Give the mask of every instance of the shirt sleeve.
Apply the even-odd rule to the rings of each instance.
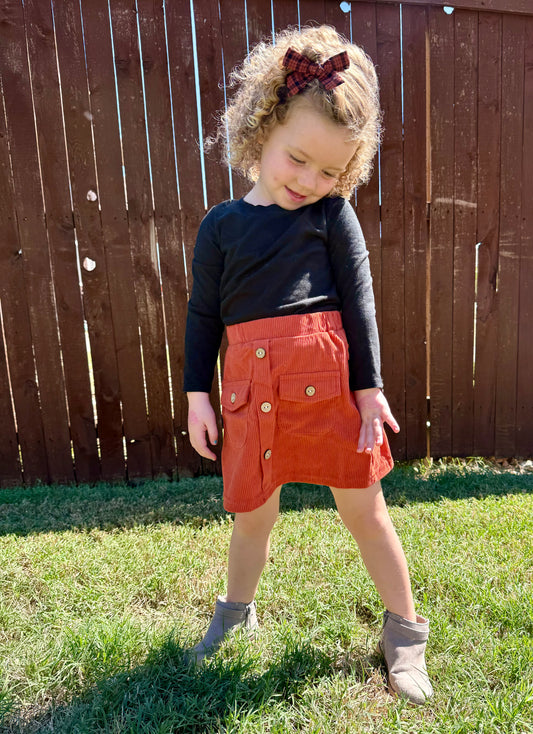
[[[327,215],[328,247],[337,290],[342,306],[342,317],[349,347],[349,360],[350,390],[356,390],[382,386],[379,338],[376,320],[375,305],[368,253],[361,228],[352,206],[344,199],[333,199]]]
[[[185,341],[185,358],[183,391],[188,392],[210,392],[224,328],[220,313],[220,284],[223,268],[223,256],[219,246],[214,215],[210,211],[200,225],[195,247],[192,266],[193,286],[188,305]]]

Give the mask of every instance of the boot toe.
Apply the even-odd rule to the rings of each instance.
[[[421,674],[412,674],[407,672],[397,673],[393,673],[389,675],[389,687],[392,692],[414,704],[419,705],[425,704],[433,695],[433,689],[428,677]]]

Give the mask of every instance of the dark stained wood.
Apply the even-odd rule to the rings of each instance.
[[[3,25],[3,35],[0,52],[8,138],[12,167],[22,262],[31,330],[31,334],[37,378],[30,381],[29,389],[38,391],[48,469],[40,478],[45,481],[70,482],[74,477],[64,381],[61,360],[56,309],[53,291],[53,281],[42,197],[40,171],[35,131],[33,105],[26,48],[22,6],[9,3],[3,7],[7,17]],[[31,467],[32,460],[23,454],[23,462],[28,458]],[[18,430],[23,429],[22,421]],[[34,415],[33,420],[40,420]]]
[[[276,33],[289,27],[298,28],[298,0],[274,0],[273,7],[274,25],[275,33]]]
[[[196,100],[194,64],[192,45],[183,43],[183,38],[191,38],[192,29],[189,4],[184,3],[167,2],[166,13],[171,92],[173,101],[174,128],[179,187],[180,221],[177,217],[174,180],[169,161],[165,162],[164,157],[168,155],[160,138],[159,164],[153,163],[154,191],[157,185],[156,204],[156,217],[159,213],[168,221],[168,234],[160,245],[162,253],[162,272],[168,346],[171,365],[175,432],[180,476],[190,476],[201,472],[200,456],[190,446],[187,430],[187,401],[182,391],[183,367],[183,351],[186,315],[186,301],[192,287],[191,267],[194,245],[199,225],[205,213],[205,206],[198,143],[199,135]],[[162,88],[166,71],[159,62],[153,73],[154,93],[148,104],[150,122],[151,107],[154,114],[154,124],[164,125],[156,90]],[[153,14],[159,24],[160,14],[154,8]],[[165,106],[167,102],[166,92],[162,99]],[[186,265],[185,273],[182,268],[184,256]],[[155,34],[151,43],[156,44]],[[186,289],[182,284],[186,277]]]
[[[121,118],[122,142],[126,180],[129,234],[132,252],[148,411],[153,475],[173,475],[176,469],[176,460],[166,351],[165,330],[155,222],[151,189],[138,36],[137,14],[129,0],[115,0],[111,5],[116,71]],[[172,132],[169,124],[166,146],[172,148]]]
[[[380,73],[381,97],[384,116],[384,132],[381,156],[381,229],[382,262],[381,269],[383,303],[381,340],[383,372],[385,392],[393,412],[402,429],[401,433],[391,437],[391,447],[397,460],[406,458],[405,347],[404,301],[405,297],[405,263],[403,227],[404,201],[401,83],[400,20],[399,7],[379,6],[377,10],[377,62]]]
[[[131,478],[151,475],[151,452],[141,356],[134,277],[125,198],[119,125],[117,113],[112,51],[107,0],[92,0],[82,4],[85,46],[88,69],[88,78],[91,101],[101,215],[109,280],[109,290],[119,377],[123,425],[127,454],[127,474]]]
[[[362,227],[368,249],[373,280],[374,295],[376,303],[376,317],[380,334],[382,329],[383,295],[381,285],[381,253],[379,179],[379,157],[377,153],[374,162],[374,170],[370,181],[356,192],[356,210],[358,218]],[[352,7],[352,39],[354,43],[362,47],[374,62],[377,63],[376,16],[376,5],[372,3],[360,3]],[[380,75],[378,69],[378,81]]]
[[[430,214],[430,355],[430,443],[432,456],[441,457],[451,454],[452,418],[452,368],[453,278],[453,219],[454,171],[454,80],[450,73],[451,61],[454,57],[454,18],[431,8],[429,14],[430,74],[431,195]]]
[[[329,0],[299,0],[300,19],[300,23],[302,27],[306,25],[317,25],[325,22],[326,4]]]
[[[198,63],[202,121],[202,135],[204,139],[214,135],[219,117],[224,108],[222,49],[221,27],[219,13],[218,0],[194,0],[197,47],[203,50]],[[205,155],[204,160],[208,209],[223,200],[229,199],[229,173],[225,166],[221,166],[216,155]]]
[[[264,41],[268,43],[272,42],[272,19],[271,4],[270,0],[247,0],[247,14],[248,36],[248,42],[250,50],[260,41]]]
[[[18,452],[19,452],[14,414],[12,404],[7,361],[7,357],[5,349],[4,334],[0,332],[0,409],[3,419],[0,425],[0,487],[22,485],[22,476]]]
[[[68,170],[63,125],[58,123],[62,115],[51,6],[35,0],[29,0],[24,4],[29,57],[31,66],[33,96],[36,116],[48,239],[53,269],[54,286],[68,405],[70,429],[74,453],[76,479],[80,482],[94,482],[100,478],[100,471],[86,347],[84,321],[79,279],[73,217],[68,182]]]
[[[324,19],[327,24],[332,26],[350,42],[352,31],[351,22],[352,18],[350,8],[346,13],[341,7],[341,1],[337,2],[330,2],[328,0],[325,4],[325,14]]]
[[[35,443],[36,457],[28,450],[30,478],[40,471],[46,471],[46,464],[39,407],[35,390],[24,390],[25,385],[34,381],[34,367],[31,346],[31,335],[22,268],[22,259],[18,254],[20,248],[4,115],[0,113],[0,271],[3,276],[0,280],[0,298],[2,310],[2,327],[0,336],[0,406],[3,418],[0,427],[0,486],[10,486],[22,483],[23,477],[19,460],[19,450],[16,421],[13,413],[12,400],[23,424],[22,433],[31,449]],[[6,347],[16,366],[9,382]],[[1,9],[0,16],[5,23],[5,15]],[[0,44],[3,39],[0,23]]]
[[[478,14],[458,10],[453,16],[455,24],[455,59],[454,63],[455,83],[454,154],[455,164],[454,187],[453,299],[452,386],[452,439],[451,454],[456,455],[471,455],[473,451],[473,354],[477,207],[477,131],[478,127],[477,108],[477,44]]]
[[[427,26],[426,9],[404,5],[402,13],[403,45],[403,74],[409,85],[404,87],[404,193],[405,283],[405,340],[403,346],[405,357],[405,435],[407,459],[423,456],[427,447],[427,432],[425,416],[427,398],[426,297],[426,263],[428,246],[426,172],[426,30]]]
[[[531,204],[531,192],[533,188],[533,17],[525,21],[524,98],[522,186],[521,187],[522,203],[520,258],[519,272],[520,276],[520,292],[519,311],[520,317],[518,337],[517,402],[517,426],[516,453],[520,456],[533,456],[532,424],[533,408],[533,381],[531,377],[531,366],[533,362],[533,342],[532,335],[533,313],[533,210]]]
[[[529,15],[533,14],[533,10],[531,4],[531,0],[454,0],[453,2],[450,0],[409,0],[409,4],[414,5],[423,5],[437,9],[449,6],[459,9],[478,11],[486,11],[498,13],[513,13],[525,15]],[[399,0],[376,0],[382,3],[392,3],[397,4]],[[352,0],[353,5],[366,0]],[[334,2],[335,0],[325,0]]]
[[[507,16],[503,17],[502,42],[502,114],[501,159],[504,163],[501,172],[500,207],[500,225],[497,302],[497,332],[498,338],[496,388],[495,429],[495,452],[496,456],[511,457],[516,453],[518,329],[520,321],[519,305],[520,293],[520,259],[522,204],[521,198],[522,178],[522,139],[524,87],[524,19],[517,16]]]
[[[202,51],[199,67],[199,86],[202,105],[202,132],[204,140],[215,134],[218,120],[224,108],[224,95],[223,91],[224,77],[222,53],[222,35],[218,0],[197,0],[194,4],[197,45]],[[204,164],[206,179],[207,202],[209,208],[230,198],[229,172],[226,166],[221,165],[215,152],[204,156]],[[219,380],[215,378],[211,393],[211,400],[217,419],[219,435],[222,435],[222,427],[221,406],[219,390]],[[205,473],[215,471],[221,475],[220,457],[215,463],[209,460],[203,461]],[[213,450],[220,456],[221,443]]]
[[[493,454],[495,431],[495,401],[497,330],[498,325],[496,295],[498,263],[499,235],[501,113],[501,16],[482,14],[479,19],[479,59],[478,64],[479,78],[478,119],[483,121],[478,133],[478,218],[477,222],[479,247],[478,254],[476,340],[474,399],[474,454],[485,456]]]
[[[0,410],[4,418],[0,432],[0,486],[25,483],[168,475],[188,476],[220,470],[220,464],[199,460],[187,436],[187,400],[182,391],[183,345],[194,241],[206,207],[249,191],[250,183],[225,169],[217,149],[205,155],[205,198],[199,140],[212,133],[224,99],[223,79],[255,43],[290,25],[329,23],[364,48],[377,64],[385,126],[381,166],[353,200],[371,256],[386,392],[403,432],[391,442],[397,459],[426,455],[426,390],[429,385],[431,455],[533,455],[532,420],[533,211],[528,198],[533,185],[533,5],[527,0],[414,0],[402,4],[403,54],[400,58],[399,0],[353,0],[346,14],[337,0],[194,0],[201,116],[198,122],[190,2],[145,0],[82,0],[85,44],[79,0],[0,0]],[[219,416],[220,404],[217,374],[210,397]],[[95,270],[77,269],[87,257],[96,264]],[[403,61],[403,111],[399,76]],[[442,11],[447,3],[455,8],[450,16]],[[474,355],[474,311],[477,299],[477,314]],[[117,93],[122,125],[118,124]]]
[[[89,97],[79,3],[75,0],[65,0],[53,6],[54,12],[57,50],[60,73],[74,218],[81,268],[83,303],[90,344],[90,362],[93,375],[97,413],[97,427],[102,479],[123,479],[125,473],[120,396],[113,326],[111,316],[108,276],[101,219],[97,198],[98,191],[92,140],[92,112]],[[82,265],[87,259],[95,263],[95,269],[89,270]]]
[[[229,77],[232,70],[242,63],[248,52],[247,44],[245,8],[244,0],[238,3],[231,0],[224,0],[220,3],[221,11],[221,30],[226,82],[226,93],[229,102],[235,90],[229,84]],[[242,174],[232,171],[233,197],[237,199],[245,195],[251,188],[251,184]],[[211,154],[221,157],[221,150],[218,146]]]

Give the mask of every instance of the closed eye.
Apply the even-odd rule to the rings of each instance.
[[[296,163],[301,164],[305,163],[304,162],[304,161],[297,158],[294,155],[290,154],[289,155],[290,159]]]

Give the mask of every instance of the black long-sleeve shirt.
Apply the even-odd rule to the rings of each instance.
[[[210,392],[224,326],[277,316],[335,310],[340,310],[349,346],[350,389],[381,387],[379,344],[368,254],[359,223],[350,204],[344,198],[332,197],[295,210],[286,210],[275,204],[268,206],[251,205],[242,199],[222,202],[207,213],[200,226],[193,258],[193,286],[188,308],[185,349],[184,391]]]

